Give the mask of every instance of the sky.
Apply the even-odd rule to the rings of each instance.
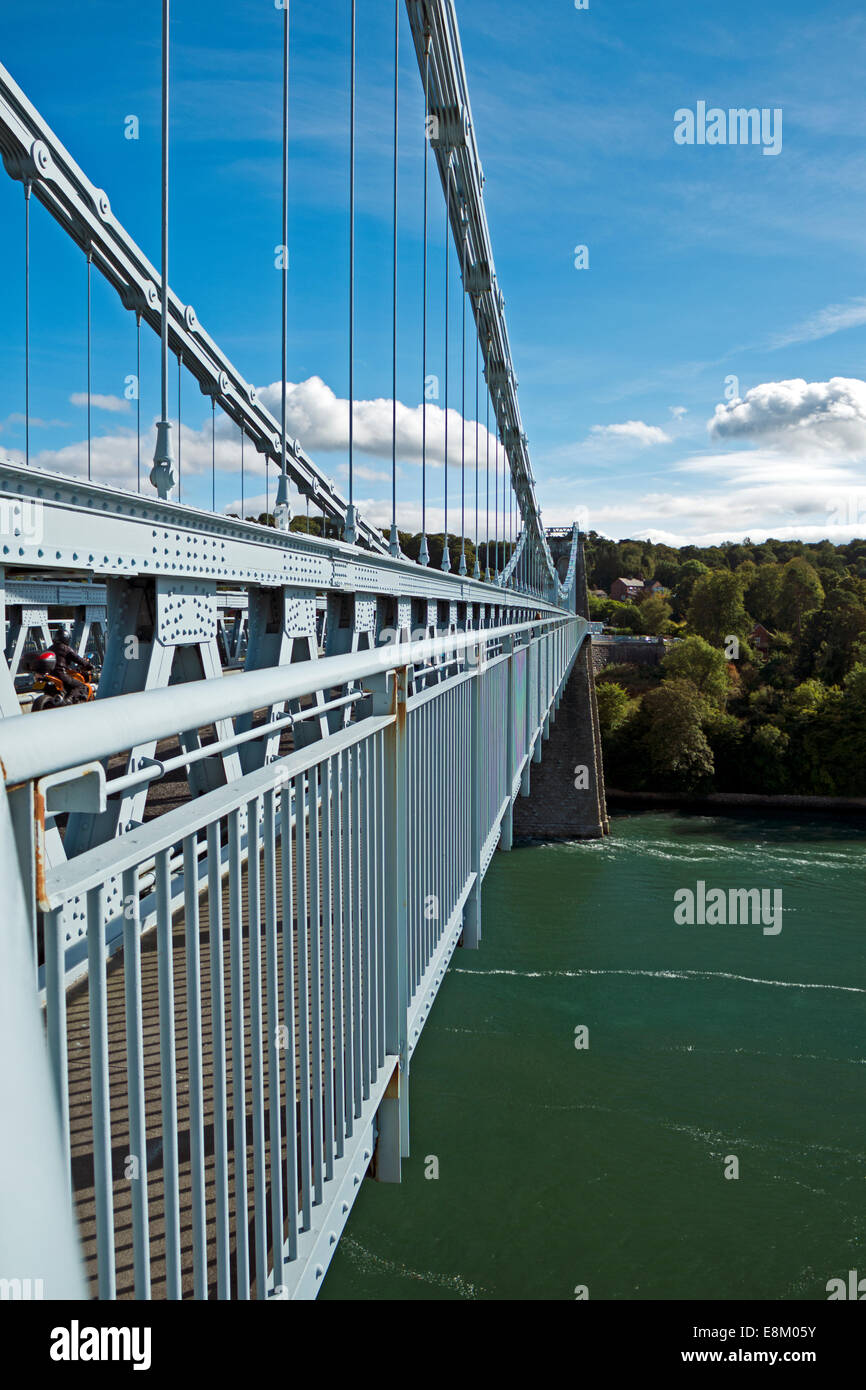
[[[693,0],[592,0],[581,10],[572,1],[456,0],[496,267],[504,295],[522,414],[545,522],[679,545],[771,536],[843,540],[866,533],[866,146],[866,12],[845,0],[828,9],[800,0],[754,0],[696,6]],[[282,15],[270,0],[174,0],[172,28],[171,285],[277,415],[280,395],[280,140]],[[289,432],[346,492],[348,449],[348,142],[349,0],[294,0],[290,113]],[[5,7],[1,60],[155,265],[159,261],[160,3],[41,0],[37,46],[28,7]],[[355,497],[367,519],[387,527],[391,510],[391,309],[393,21],[392,0],[358,0]],[[86,259],[36,203],[31,232],[31,464],[65,473],[86,473]],[[397,517],[402,529],[420,529],[423,90],[404,11],[401,41]],[[93,479],[136,489],[136,411],[125,392],[136,365],[134,320],[98,275],[93,276]],[[24,359],[23,198],[20,184],[0,175],[0,248],[6,273],[0,304],[0,457],[23,460]],[[485,535],[486,414],[482,385],[478,414],[471,317],[465,363],[465,432],[462,426],[461,286],[453,253],[449,286],[449,530],[458,531],[465,487],[465,534],[474,535],[475,435],[481,460],[479,534]],[[182,385],[182,501],[240,511],[240,443],[237,428],[216,412],[216,485],[212,481],[211,405],[188,375]],[[444,527],[445,212],[438,179],[431,179],[428,372],[438,377],[439,397],[429,402],[428,530]],[[144,329],[141,372],[142,488],[147,482],[159,407],[158,339]],[[731,109],[767,112],[760,143],[718,143]],[[244,512],[252,515],[274,499],[274,471],[266,495],[262,461],[245,450]],[[694,112],[695,143],[680,143],[686,111]],[[138,140],[126,139],[129,115],[138,117]],[[713,132],[699,143],[703,110]]]

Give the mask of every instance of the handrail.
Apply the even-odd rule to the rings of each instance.
[[[0,722],[0,772],[8,787],[110,756],[125,748],[172,736],[180,728],[203,727],[212,723],[377,675],[476,648],[532,630],[576,620],[564,614],[506,626],[462,632],[416,641],[399,641],[361,652],[339,655],[267,670],[245,672],[230,679],[199,680],[151,691],[124,694],[55,710],[38,719],[30,715],[11,716]]]

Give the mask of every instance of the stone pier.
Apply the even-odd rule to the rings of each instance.
[[[592,657],[591,640],[587,638],[581,648],[542,750],[542,762],[531,764],[528,793],[519,797],[514,808],[514,837],[544,840],[566,840],[602,837],[610,832],[606,803],[601,740]],[[577,582],[576,610],[581,616],[589,617],[583,549],[581,544]],[[552,543],[554,558],[560,560]]]

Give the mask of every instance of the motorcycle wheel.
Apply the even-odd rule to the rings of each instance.
[[[58,695],[44,694],[35,699],[31,706],[31,712],[33,713],[62,706],[64,702]]]

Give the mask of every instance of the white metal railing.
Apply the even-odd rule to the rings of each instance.
[[[315,1297],[362,1178],[372,1165],[380,1180],[398,1181],[408,1142],[407,1082],[411,1055],[455,946],[480,941],[481,882],[498,841],[510,848],[512,803],[586,632],[584,620],[566,615],[482,632],[469,632],[115,699],[0,723],[0,852],[13,879],[0,959],[30,941],[33,1012],[42,986],[52,1089],[42,1079],[28,1101],[56,1131],[66,1186],[78,1217],[86,1275],[99,1297]],[[49,867],[44,856],[45,823],[64,810],[99,812],[112,785],[104,763],[134,744],[337,689],[357,690],[350,723],[121,836]],[[34,1249],[44,1237],[39,1207],[30,1213]],[[438,680],[412,682],[414,669],[438,672]]]

